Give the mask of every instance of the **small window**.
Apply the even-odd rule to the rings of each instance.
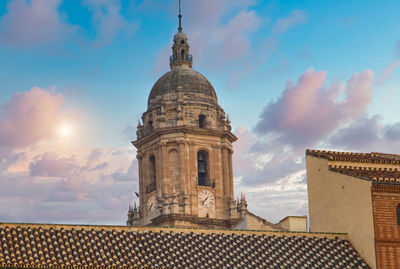
[[[400,203],[398,206],[397,204],[397,208],[396,210],[397,212],[396,211],[397,215],[397,223],[399,227],[400,225]]]
[[[206,128],[206,117],[203,115],[199,115],[199,128]]]
[[[184,61],[185,57],[185,50],[181,50],[181,57]]]
[[[183,40],[181,40],[181,44],[185,44],[185,41]]]
[[[209,181],[208,170],[208,153],[205,151],[199,151],[197,155],[198,176],[198,185],[201,186],[208,186]]]

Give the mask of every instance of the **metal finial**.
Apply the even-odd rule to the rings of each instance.
[[[181,5],[181,0],[179,0],[179,16],[178,14],[179,22],[179,29],[178,27],[179,32],[182,32],[182,20]]]

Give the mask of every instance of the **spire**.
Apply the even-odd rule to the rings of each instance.
[[[174,43],[172,47],[172,51],[173,53],[170,58],[170,65],[171,69],[180,68],[191,68],[192,66],[193,58],[192,60],[192,55],[189,54],[189,49],[190,47],[188,43],[188,39],[186,35],[182,32],[182,21],[181,0],[179,0],[179,16],[178,14],[179,21],[179,25],[178,29],[179,31],[174,37]]]
[[[179,26],[178,28],[179,32],[182,32],[182,20],[181,5],[181,0],[179,0],[179,16],[178,14],[179,22]]]

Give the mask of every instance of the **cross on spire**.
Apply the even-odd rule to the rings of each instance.
[[[179,32],[182,32],[182,24],[181,20],[182,21],[181,6],[181,0],[179,0],[179,16],[178,14],[179,22],[179,29],[178,27]]]

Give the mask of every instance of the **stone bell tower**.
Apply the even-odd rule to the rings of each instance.
[[[174,37],[170,62],[171,71],[163,75],[154,85],[149,95],[147,111],[142,114],[142,124],[139,120],[137,131],[137,140],[132,142],[137,149],[137,156],[139,164],[139,181],[140,205],[138,211],[131,210],[128,225],[183,227],[203,227],[226,228],[232,227],[237,223],[239,218],[234,198],[234,193],[232,163],[232,143],[237,140],[231,129],[229,118],[218,104],[216,92],[210,82],[202,75],[192,69],[193,58],[189,53],[190,48],[187,37],[182,31],[182,16],[180,11],[178,32]]]

